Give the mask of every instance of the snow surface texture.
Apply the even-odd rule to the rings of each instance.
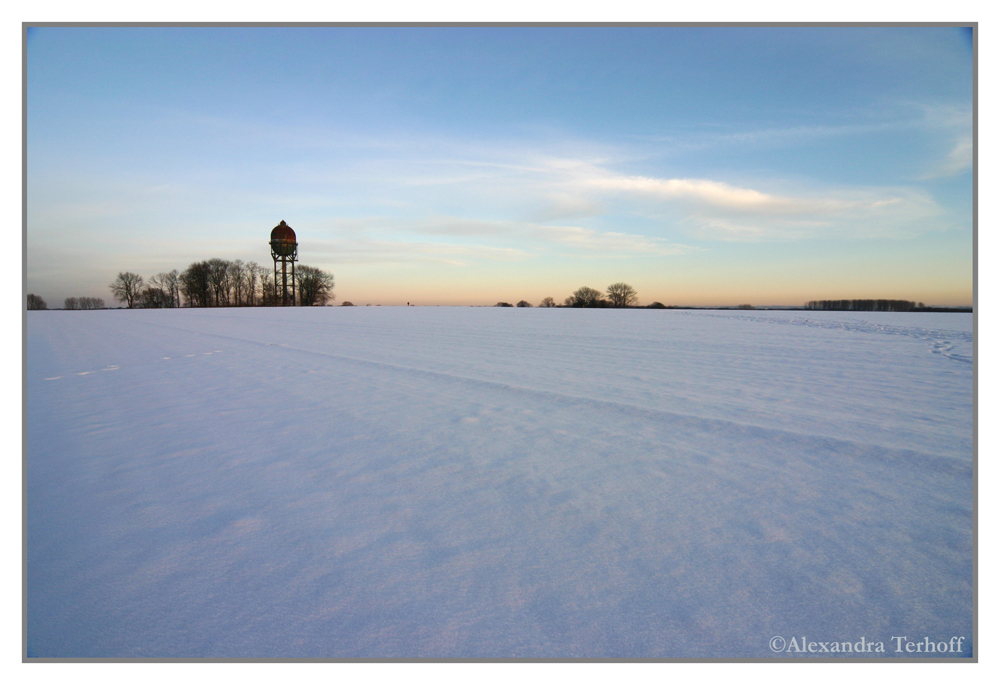
[[[28,655],[33,657],[550,658],[773,657],[771,637],[822,642],[882,641],[887,656],[925,656],[897,650],[895,637],[935,642],[963,636],[961,656],[973,655],[973,384],[971,315],[955,314],[355,307],[345,308],[28,312],[27,415]]]

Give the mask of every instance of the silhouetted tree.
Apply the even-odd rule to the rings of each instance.
[[[141,292],[143,285],[143,279],[140,275],[130,272],[123,272],[118,274],[114,282],[109,286],[114,297],[118,300],[126,304],[127,308],[133,308]]]
[[[332,275],[317,268],[303,265],[296,269],[296,277],[298,284],[300,306],[324,305],[333,298],[334,279]]]
[[[213,304],[218,307],[230,305],[230,290],[231,286],[230,275],[230,262],[219,258],[214,258],[207,261],[208,269],[208,278],[213,298]]]
[[[228,271],[229,281],[232,293],[232,305],[236,307],[245,305],[245,281],[246,265],[240,260],[236,260],[228,263]]]
[[[273,306],[276,304],[273,283],[273,273],[271,269],[266,267],[259,267],[258,275],[260,282],[259,293],[260,291],[260,302],[262,306]]]
[[[637,301],[637,292],[629,285],[621,282],[613,284],[608,287],[607,292],[612,307],[619,308],[624,308],[634,305]]]
[[[605,306],[607,304],[603,299],[601,292],[585,286],[574,292],[572,296],[566,300],[567,306],[576,307],[591,308]]]
[[[179,284],[179,272],[175,269],[170,272],[158,274],[158,278],[162,288],[166,293],[168,297],[168,307],[181,307]]]
[[[658,302],[654,302],[649,305],[647,305],[647,308],[658,309],[666,309],[666,306],[661,303],[657,301]]]
[[[43,298],[34,294],[27,294],[27,310],[44,310],[48,308]]]
[[[499,302],[493,306],[498,307],[512,307],[513,305],[509,303],[505,302]]]
[[[251,261],[246,264],[243,273],[243,284],[242,289],[245,294],[245,298],[244,303],[248,306],[256,306],[259,301],[257,293],[257,284],[261,268],[256,262]]]
[[[165,284],[166,274],[161,273],[151,277],[141,292],[138,299],[143,308],[164,308],[173,306],[173,298],[169,290],[169,286]]]
[[[351,307],[355,306],[352,302],[348,301],[344,301],[341,306],[347,306]]]
[[[206,261],[191,263],[191,265],[179,276],[180,289],[187,301],[189,307],[210,307],[210,294],[211,288],[209,278],[210,267]]]
[[[556,303],[552,297],[545,297],[539,305],[539,307],[546,307],[544,308],[556,307]]]
[[[519,307],[532,307],[532,305],[528,302],[524,300],[522,300],[518,302],[516,306]]]
[[[73,297],[69,297],[64,300],[64,310],[76,310],[80,308],[77,298]]]
[[[162,308],[169,307],[172,300],[168,293],[163,289],[152,284],[148,284],[141,292],[137,300],[138,304],[143,308],[149,309],[154,308]],[[153,282],[155,277],[151,277],[150,281]]]

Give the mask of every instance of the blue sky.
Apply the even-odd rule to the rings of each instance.
[[[28,36],[28,288],[56,307],[66,296],[110,296],[107,286],[120,270],[152,275],[216,256],[270,265],[268,231],[283,219],[298,233],[301,261],[335,274],[337,299],[363,303],[475,304],[565,297],[582,284],[602,290],[617,280],[634,285],[642,303],[794,305],[821,298],[892,297],[942,304],[972,303],[972,31],[951,28],[40,28]]]

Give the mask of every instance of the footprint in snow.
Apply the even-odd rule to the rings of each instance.
[[[115,371],[120,370],[121,366],[119,365],[110,364],[103,368],[99,371]],[[90,375],[96,371],[85,371],[76,373],[75,375],[80,376]],[[48,377],[43,379],[47,381],[58,380],[64,376],[56,376],[54,377]],[[216,350],[202,353],[204,355],[211,355],[217,353],[221,353],[221,350]],[[196,357],[198,355],[196,354],[183,355],[188,358]],[[171,357],[161,357],[162,360],[169,360],[174,359]]]

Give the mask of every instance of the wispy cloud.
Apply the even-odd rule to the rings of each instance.
[[[809,189],[786,187],[784,192],[704,178],[663,178],[623,174],[596,164],[575,160],[549,160],[549,182],[560,189],[563,197],[599,205],[606,205],[648,217],[659,217],[665,226],[674,226],[698,238],[732,240],[801,239],[815,237],[863,238],[912,236],[932,229],[932,219],[940,214],[940,208],[928,194],[917,189],[902,187],[814,187]],[[773,179],[768,185],[779,186]]]
[[[459,210],[420,221],[387,219],[379,224],[385,229],[515,247],[535,254],[546,250],[567,249],[580,256],[645,254],[672,255],[691,250],[671,235],[681,234],[701,240],[796,240],[820,237],[854,238],[909,237],[941,227],[933,222],[942,211],[930,195],[918,189],[905,187],[844,187],[788,185],[773,179],[762,181],[760,186],[711,178],[667,177],[627,174],[591,160],[562,157],[543,158],[535,156],[516,164],[497,165],[494,176],[473,182],[453,172],[452,166],[419,169],[418,179],[393,179],[399,188],[427,188],[421,196],[406,195],[412,209],[432,210],[446,206]],[[483,207],[510,219],[481,219]],[[623,231],[618,227],[630,223],[644,226],[645,231]],[[578,219],[589,219],[587,227],[576,224]],[[468,216],[461,208],[468,204]]]
[[[310,251],[320,259],[326,256],[335,256],[337,263],[362,264],[385,264],[430,263],[454,266],[464,266],[475,261],[518,261],[529,259],[534,255],[522,249],[480,245],[467,245],[407,240],[380,240],[361,237],[357,238],[332,240],[317,239],[310,242]]]
[[[324,156],[303,164],[288,164],[262,182],[255,169],[229,169],[224,179],[228,185],[178,186],[170,174],[152,175],[142,193],[119,190],[99,199],[118,202],[83,211],[55,191],[46,211],[98,220],[130,208],[138,219],[182,198],[201,234],[237,235],[239,226],[221,231],[207,223],[227,220],[236,206],[244,215],[269,214],[310,231],[309,243],[312,254],[324,249],[339,262],[467,264],[558,256],[581,259],[679,255],[715,240],[782,241],[825,237],[860,239],[878,236],[908,237],[940,228],[935,220],[942,211],[928,194],[908,187],[838,187],[800,181],[793,185],[778,179],[635,173],[627,152],[584,142],[568,154],[555,154],[573,146],[561,141],[533,145],[528,141],[456,141],[380,141],[379,154],[352,157]],[[971,157],[971,138],[957,141],[940,173],[960,173]],[[926,123],[952,132],[964,120],[961,112],[941,109],[926,113]],[[57,217],[32,209],[33,226],[55,222]]]
[[[751,128],[732,130],[708,131],[702,130],[671,134],[640,136],[641,140],[667,144],[673,148],[681,148],[689,150],[698,150],[713,147],[741,146],[781,147],[801,144],[829,138],[839,138],[911,128],[918,128],[927,125],[923,119],[913,117],[903,119],[895,118],[888,120],[836,125],[793,125],[781,127]]]
[[[924,125],[941,131],[950,138],[951,143],[947,152],[930,171],[921,176],[922,180],[954,176],[971,171],[973,152],[972,127],[972,110],[967,107],[943,105],[922,105]]]
[[[647,236],[614,232],[601,232],[586,228],[571,226],[555,226],[535,225],[530,230],[540,237],[567,247],[592,253],[590,256],[615,257],[642,255],[668,256],[682,254],[693,251],[692,247],[666,241],[662,239]]]
[[[956,140],[948,153],[935,169],[921,177],[924,180],[954,176],[964,173],[971,170],[973,161],[973,144],[971,135],[967,136],[961,136]]]
[[[412,229],[417,233],[436,236],[457,236],[509,240],[523,245],[537,254],[569,250],[578,256],[587,257],[618,257],[644,255],[670,256],[692,251],[692,247],[675,243],[656,237],[610,231],[602,231],[576,226],[562,226],[531,222],[465,220],[453,217],[438,217]]]
[[[904,239],[948,227],[937,222],[943,211],[926,193],[905,188],[881,189],[842,189],[837,191],[838,197],[830,201],[824,209],[823,203],[816,203],[815,211],[805,211],[781,215],[755,216],[751,213],[713,212],[710,208],[700,209],[682,219],[681,224],[689,233],[703,238],[732,241],[789,240],[816,239],[862,240],[873,238],[887,238]]]
[[[797,214],[836,211],[845,207],[844,201],[831,198],[797,198],[773,195],[752,189],[739,187],[713,180],[680,178],[662,179],[637,176],[623,176],[607,174],[589,181],[594,187],[609,190],[637,193],[669,200],[683,201],[701,206],[721,208],[741,213],[766,214]]]

